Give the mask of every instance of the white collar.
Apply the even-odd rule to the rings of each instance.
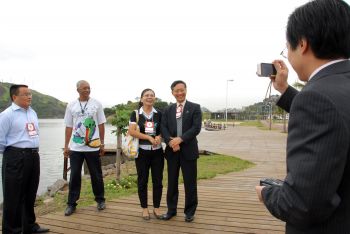
[[[26,111],[31,109],[30,105],[27,109],[26,109],[17,105],[16,103],[12,102],[12,103],[11,107],[13,111],[15,111],[21,109]]]
[[[320,71],[326,67],[336,63],[341,62],[346,60],[348,59],[340,59],[336,60],[333,60],[319,67],[315,70],[314,71],[310,76],[308,80],[309,81]]]
[[[149,115],[148,114],[144,112],[143,107],[140,107],[139,111],[139,115],[143,114],[144,113],[146,115],[151,116],[153,112],[154,113],[157,113],[157,111],[153,106],[152,109]]]

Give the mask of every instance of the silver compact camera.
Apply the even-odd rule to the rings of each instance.
[[[257,70],[256,74],[260,77],[269,77],[274,76],[278,73],[277,72],[273,64],[269,63],[259,63],[257,66]]]

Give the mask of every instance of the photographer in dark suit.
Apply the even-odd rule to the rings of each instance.
[[[287,84],[288,69],[282,60],[273,61],[278,74],[271,78],[274,88],[283,94],[277,104],[290,113],[287,146],[287,174],[283,186],[257,186],[256,190],[260,199],[274,216],[286,222],[286,233],[305,233],[309,234],[336,233],[350,233],[350,85],[350,12],[350,6],[342,0],[314,0],[298,8],[290,15],[287,26],[287,38],[288,60],[298,75],[300,80],[308,82],[300,93]]]
[[[196,136],[200,133],[202,119],[200,105],[187,101],[186,96],[187,91],[185,82],[179,80],[173,82],[171,86],[172,94],[176,99],[176,103],[166,108],[162,117],[161,126],[161,133],[167,146],[165,151],[168,169],[168,179],[167,202],[168,209],[167,213],[162,216],[162,220],[168,220],[177,214],[177,207],[179,191],[178,190],[178,180],[180,166],[183,176],[185,191],[185,207],[184,211],[185,215],[185,221],[189,222],[193,221],[195,212],[198,204],[197,191],[197,160],[199,156],[198,144]]]

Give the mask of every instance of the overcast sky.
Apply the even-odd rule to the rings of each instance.
[[[174,101],[170,89],[171,82],[177,79],[183,79],[188,85],[188,100],[199,103],[213,111],[226,107],[226,87],[229,108],[246,106],[263,100],[270,79],[255,76],[257,62],[270,62],[276,58],[281,58],[280,53],[285,47],[285,29],[288,16],[297,7],[308,1],[302,0],[278,0],[222,1],[218,0],[134,1],[90,1],[86,0],[50,1],[18,1],[12,0],[0,2],[0,81],[27,84],[33,89],[55,97],[67,103],[77,97],[75,84],[78,80],[84,79],[90,82],[92,90],[91,96],[100,100],[104,106],[110,106],[136,99],[144,88],[151,88],[155,90],[156,96],[165,101]],[[289,78],[290,85],[297,80],[296,74],[291,72]]]

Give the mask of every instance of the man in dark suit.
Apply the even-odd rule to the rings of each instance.
[[[196,136],[200,133],[202,118],[200,105],[190,102],[186,100],[186,82],[179,80],[173,82],[171,86],[172,93],[176,100],[176,103],[171,105],[164,110],[161,123],[161,133],[167,146],[165,151],[168,169],[168,179],[167,202],[168,209],[167,213],[162,216],[162,220],[168,220],[177,214],[177,207],[179,191],[178,190],[178,180],[180,166],[183,176],[185,191],[185,208],[184,210],[186,222],[192,222],[194,219],[194,215],[198,204],[197,191],[197,160],[199,156],[198,144]]]
[[[342,0],[316,0],[308,3],[298,8],[290,15],[287,26],[287,38],[288,60],[298,75],[300,80],[307,82],[304,88],[299,93],[287,83],[288,70],[285,64],[280,60],[273,61],[278,74],[271,78],[274,88],[283,94],[277,104],[290,113],[287,144],[287,174],[283,186],[257,186],[256,190],[260,199],[274,216],[286,222],[286,233],[306,233],[310,234],[335,233],[350,233],[350,87],[350,6]]]

